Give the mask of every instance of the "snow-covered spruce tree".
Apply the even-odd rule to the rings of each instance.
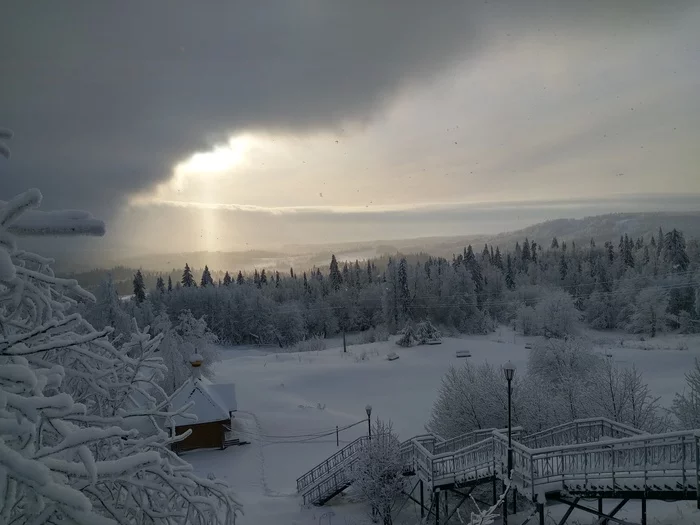
[[[109,275],[105,280],[101,282],[95,293],[96,302],[89,307],[85,314],[86,320],[98,330],[108,327],[112,327],[114,336],[130,334],[131,328],[131,322],[129,317],[125,311],[119,298],[117,290],[111,275]]]
[[[406,487],[406,479],[403,475],[403,467],[400,451],[400,442],[391,422],[377,419],[373,425],[372,438],[368,443],[359,453],[357,462],[352,467],[353,484],[355,488],[370,507],[372,519],[380,518],[384,525],[392,525],[392,514],[395,510],[395,506]]]
[[[418,323],[416,328],[416,332],[415,336],[418,344],[425,344],[431,341],[439,340],[441,337],[441,333],[434,327],[430,321],[426,319]]]
[[[160,340],[151,338],[144,332],[136,332],[130,341],[116,349],[106,337],[110,329],[98,331],[77,314],[66,314],[75,299],[95,300],[73,280],[55,278],[50,266],[51,260],[17,249],[15,235],[102,234],[104,225],[84,212],[35,212],[42,198],[38,190],[31,190],[0,206],[0,466],[0,523],[20,524],[76,523],[81,524],[233,524],[239,507],[227,486],[212,480],[195,477],[190,466],[168,450],[171,443],[182,437],[169,438],[158,422],[171,420],[166,397],[153,381],[164,369],[161,360],[152,355]],[[148,433],[139,432],[142,427],[149,427]]]
[[[415,330],[412,323],[408,322],[405,326],[396,342],[397,345],[404,347],[410,347],[416,344],[417,340]]]
[[[167,315],[163,313],[157,316],[153,323],[153,332],[162,336],[162,340],[158,348],[158,352],[167,368],[159,382],[166,394],[170,395],[186,381],[191,375],[190,357],[197,352],[204,358],[200,369],[203,377],[211,379],[214,375],[215,364],[219,359],[218,353],[211,345],[217,341],[216,336],[209,330],[203,318],[196,319],[189,310],[184,310],[179,314],[177,324],[173,325]]]

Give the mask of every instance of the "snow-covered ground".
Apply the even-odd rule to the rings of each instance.
[[[194,451],[185,456],[200,474],[213,473],[229,482],[238,493],[246,511],[241,523],[259,525],[332,523],[345,525],[365,522],[364,506],[352,503],[352,495],[344,495],[322,508],[302,509],[296,493],[296,478],[337,451],[335,430],[363,420],[367,403],[373,407],[372,416],[391,419],[402,440],[423,432],[442,377],[450,365],[463,363],[455,355],[456,350],[469,349],[475,362],[488,361],[496,365],[510,360],[523,371],[527,356],[526,339],[504,328],[490,335],[445,339],[442,345],[403,349],[390,342],[353,346],[344,355],[341,347],[306,353],[268,353],[270,349],[236,348],[222,349],[223,361],[217,365],[217,379],[236,383],[239,410],[236,420],[241,437],[252,443],[221,450]],[[700,354],[699,338],[684,338],[689,350],[678,350],[678,341],[670,336],[640,343],[629,338],[620,346],[620,337],[600,337],[601,349],[618,362],[638,365],[653,390],[668,404],[683,386],[685,373]],[[669,517],[664,523],[700,523],[700,515],[692,512],[694,504],[686,502],[676,504],[652,502],[649,506],[650,516]],[[368,430],[364,422],[339,433],[341,447]],[[627,517],[633,522],[639,522],[638,507],[630,503]],[[397,351],[401,358],[390,362],[385,358],[391,351]],[[414,510],[407,505],[406,520],[415,515],[418,523]],[[331,511],[335,514],[330,522],[323,515]],[[560,508],[550,508],[553,517],[559,514]],[[686,518],[679,522],[678,507]]]

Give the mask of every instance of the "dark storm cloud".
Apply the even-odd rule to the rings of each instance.
[[[565,46],[567,28],[590,28],[590,32],[647,31],[666,16],[676,17],[693,1],[515,0],[488,3],[465,1],[436,4],[424,1],[378,2],[367,1],[213,2],[127,0],[118,2],[6,2],[0,20],[0,45],[2,76],[0,83],[0,124],[14,129],[13,160],[1,168],[3,194],[9,196],[35,185],[43,191],[47,206],[87,207],[107,218],[125,196],[169,177],[173,164],[195,151],[206,149],[236,130],[264,129],[298,132],[334,128],[371,119],[404,85],[433,77],[458,60],[474,56],[509,33],[523,35],[536,31],[559,32]]]

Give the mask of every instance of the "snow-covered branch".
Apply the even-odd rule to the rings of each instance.
[[[222,483],[197,477],[190,466],[168,448],[186,436],[172,436],[164,430],[172,416],[165,391],[157,384],[168,370],[156,352],[163,336],[151,337],[147,331],[133,325],[131,338],[116,347],[108,338],[112,328],[97,330],[78,314],[68,312],[77,299],[93,300],[75,281],[55,278],[48,259],[19,250],[13,234],[95,234],[104,228],[87,213],[77,212],[42,214],[30,211],[42,200],[39,191],[31,190],[0,206],[0,466],[0,523],[39,524],[66,521],[81,524],[233,524],[240,509],[230,489]]]

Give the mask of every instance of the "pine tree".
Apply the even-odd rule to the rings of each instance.
[[[294,272],[293,267],[290,267],[290,276],[292,279],[296,279],[296,276]]]
[[[614,262],[614,257],[615,259],[613,244],[610,242],[606,242],[606,250],[608,255],[608,259],[610,263]]]
[[[568,273],[568,266],[566,258],[564,253],[562,253],[560,258],[559,267],[560,276],[561,280],[565,279]]]
[[[307,276],[306,272],[303,272],[303,285],[305,292],[307,292],[309,291],[309,287],[308,283]]]
[[[506,259],[506,267],[505,280],[507,288],[512,290],[515,286],[513,275],[512,260],[509,252]]]
[[[399,294],[399,301],[403,315],[407,317],[410,307],[410,294],[408,285],[407,262],[406,258],[401,258],[399,264],[397,273]]]
[[[475,258],[472,247],[471,245],[468,245],[463,257],[465,264],[467,264],[475,260]]]
[[[559,247],[559,243],[557,239],[557,237],[553,237],[551,244],[551,249],[558,249]]]
[[[265,269],[262,269],[260,275],[260,285],[266,285],[268,282],[266,273]]]
[[[143,276],[140,270],[137,270],[133,280],[133,287],[134,297],[136,301],[140,303],[144,301],[146,297],[145,290],[145,285],[144,281]]]
[[[172,279],[170,275],[168,277],[168,281],[167,290],[168,292],[172,292],[173,287],[172,286]]]
[[[683,233],[675,229],[671,230],[673,231],[667,233],[664,239],[664,243],[663,260],[669,264],[672,272],[682,272],[687,270],[689,263],[689,258],[686,251],[686,244]]]
[[[332,288],[336,291],[339,290],[342,284],[342,276],[340,272],[336,258],[333,253],[332,256],[329,268],[329,277]]]
[[[660,257],[663,249],[664,244],[664,240],[665,238],[661,227],[659,227],[657,240],[657,257]]]
[[[494,265],[501,270],[503,270],[503,263],[502,256],[500,250],[500,249],[497,245],[495,252],[493,262],[494,260]]]
[[[236,280],[236,283],[239,285],[243,285],[245,282],[244,275],[243,277],[242,271],[239,270]]]
[[[276,271],[275,274],[275,287],[278,288],[279,288],[280,284],[280,275],[278,271]]]
[[[347,262],[345,262],[343,267],[342,274],[342,281],[347,284],[345,285],[348,286],[352,286],[352,280]]]
[[[368,283],[371,284],[373,283],[373,273],[371,263],[369,259],[367,261],[367,273]]]
[[[156,285],[156,289],[160,294],[165,293],[165,284],[163,279],[161,275],[157,277]]]
[[[536,263],[538,259],[537,258],[537,251],[538,247],[537,243],[533,240],[531,243],[531,257],[532,261]]]
[[[253,280],[254,284],[259,288],[261,287],[260,276],[260,275],[257,269],[254,270],[254,275]]]
[[[182,275],[181,282],[184,287],[192,287],[197,286],[194,279],[190,268],[186,262],[186,264]]]
[[[531,259],[530,248],[530,244],[528,239],[526,238],[522,248],[522,259],[525,264],[527,264]]]
[[[482,261],[486,261],[491,262],[491,257],[487,244],[485,244],[484,249],[482,252]]]
[[[209,269],[207,265],[205,265],[200,282],[200,286],[203,288],[207,286],[214,286],[214,282],[211,274]]]
[[[230,286],[232,282],[232,279],[228,271],[226,271],[223,280],[223,285],[226,286]]]
[[[494,252],[492,244],[490,247],[490,260],[493,264],[494,258]]]

